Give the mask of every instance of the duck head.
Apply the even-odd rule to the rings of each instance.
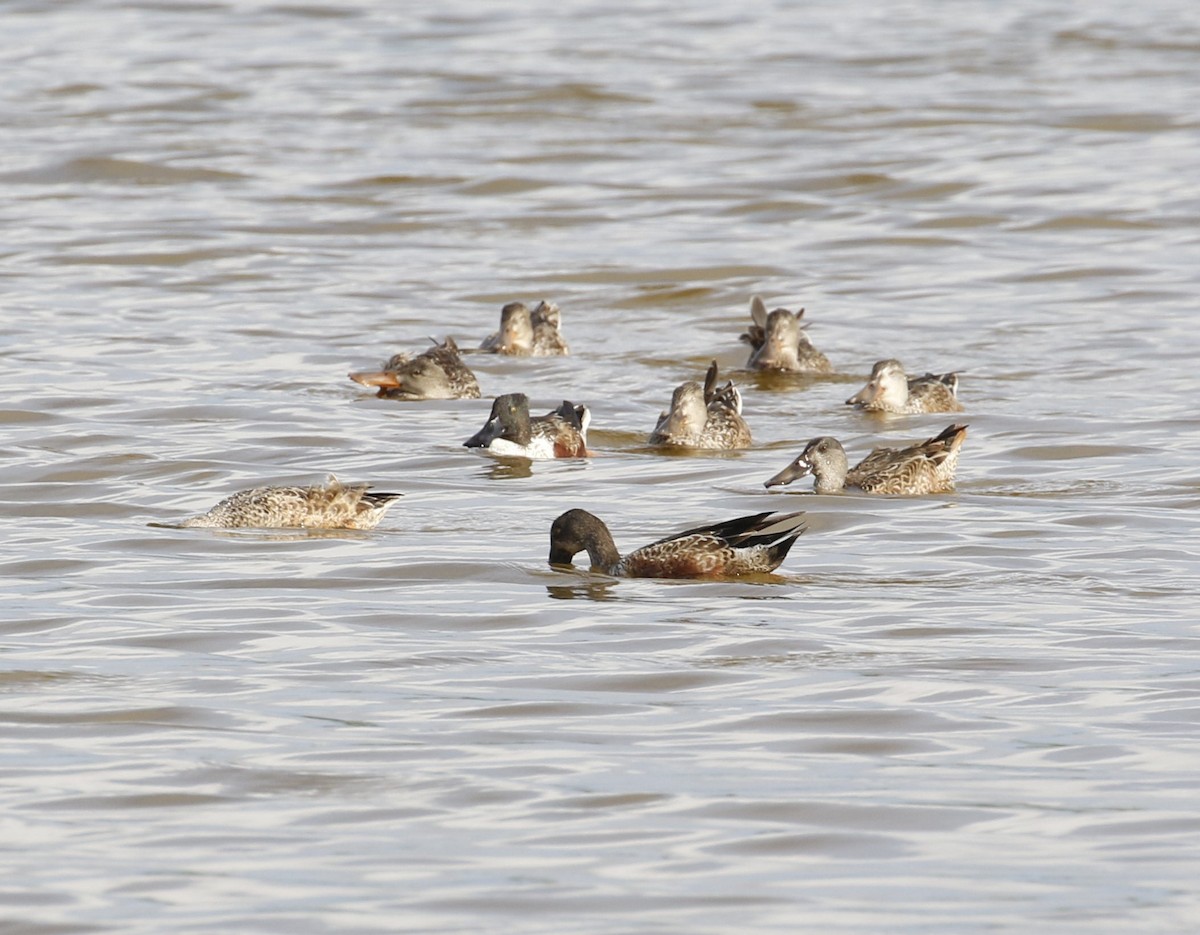
[[[768,488],[788,484],[811,473],[815,478],[815,490],[819,493],[830,493],[843,489],[848,468],[848,461],[843,447],[835,438],[824,436],[810,440],[800,455],[790,464],[763,484]]]

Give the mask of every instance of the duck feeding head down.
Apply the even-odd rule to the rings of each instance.
[[[769,573],[779,566],[805,528],[803,512],[781,514],[766,512],[690,529],[668,536],[621,557],[608,529],[600,519],[585,510],[573,509],[559,516],[551,526],[549,561],[550,565],[570,565],[576,553],[587,550],[593,570],[619,576],[665,578],[716,578]]]

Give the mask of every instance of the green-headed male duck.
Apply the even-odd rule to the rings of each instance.
[[[587,448],[586,431],[590,421],[590,412],[586,406],[576,405],[564,400],[559,407],[546,415],[530,418],[528,397],[521,393],[501,395],[494,400],[488,421],[476,434],[462,444],[466,447],[484,448],[498,455],[540,459],[587,457],[590,453]]]

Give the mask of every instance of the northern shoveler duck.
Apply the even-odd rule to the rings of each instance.
[[[587,550],[593,570],[617,576],[672,578],[708,578],[771,572],[780,565],[797,538],[805,529],[803,512],[781,514],[766,512],[690,529],[664,538],[621,557],[606,525],[594,515],[582,509],[572,509],[559,516],[551,526],[549,563],[553,565],[571,565],[575,554]]]
[[[583,457],[589,456],[586,443],[586,432],[590,419],[590,413],[586,406],[578,406],[564,400],[558,408],[544,416],[530,418],[529,401],[525,393],[504,394],[494,400],[488,421],[476,434],[462,444],[466,447],[485,448],[498,455],[541,459]]]
[[[378,388],[378,397],[407,400],[479,398],[481,394],[476,377],[462,360],[457,345],[451,337],[412,358],[402,352],[390,358],[379,371],[350,373],[348,378],[362,385]]]
[[[812,472],[815,478],[814,492],[822,494],[838,493],[847,487],[856,487],[868,493],[918,495],[952,490],[960,450],[967,433],[967,424],[953,424],[936,436],[903,448],[878,447],[854,467],[848,469],[848,460],[842,445],[834,438],[826,436],[812,439],[792,463],[763,484],[767,488],[787,484]]]
[[[713,360],[707,373],[704,387],[692,381],[681,385],[673,392],[670,409],[663,412],[648,439],[650,445],[726,450],[749,447],[752,441],[750,429],[741,414],[742,402],[741,394],[731,381],[721,387],[717,387],[718,365]]]
[[[532,311],[522,302],[510,302],[502,308],[499,332],[488,337],[480,345],[481,350],[500,354],[520,356],[564,356],[570,353],[569,346],[561,333],[561,315],[559,307],[551,302],[543,300]]]
[[[751,301],[752,324],[740,339],[751,346],[752,351],[747,365],[748,369],[822,374],[834,372],[828,358],[813,345],[800,321],[804,313],[804,308],[794,313],[782,307],[768,312],[760,296],[754,296]]]
[[[206,513],[186,519],[180,525],[184,527],[344,529],[368,530],[376,527],[392,504],[402,494],[372,492],[368,484],[343,484],[331,475],[327,483],[308,487],[292,486],[264,486],[238,491],[220,502]]]
[[[869,381],[863,389],[846,400],[847,404],[866,410],[898,414],[957,412],[964,409],[957,399],[958,373],[935,374],[929,373],[919,377],[908,377],[899,360],[887,359],[875,362]]]

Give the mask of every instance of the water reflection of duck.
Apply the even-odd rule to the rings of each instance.
[[[343,484],[331,475],[326,484],[310,486],[264,486],[238,491],[221,501],[206,513],[186,519],[180,525],[184,527],[252,528],[356,529],[363,530],[374,528],[400,494],[371,492],[369,484]]]
[[[952,412],[962,411],[963,407],[957,399],[958,373],[935,374],[930,373],[917,377],[908,377],[901,363],[893,358],[875,362],[869,381],[863,389],[845,401],[864,410],[901,414]]]
[[[840,492],[847,487],[856,487],[868,493],[917,495],[952,490],[960,450],[967,433],[967,424],[954,424],[927,440],[902,448],[878,447],[852,468],[848,468],[847,454],[838,440],[827,436],[812,439],[793,462],[763,484],[767,487],[784,485],[812,473],[815,478],[814,492],[824,494]]]
[[[549,564],[570,565],[575,555],[586,549],[593,569],[608,574],[634,577],[683,578],[721,577],[770,572],[779,566],[798,537],[805,530],[803,512],[781,514],[766,512],[690,529],[664,538],[621,557],[606,525],[594,515],[582,509],[573,509],[559,516],[551,526]]]
[[[584,599],[592,601],[612,601],[617,599],[617,595],[614,591],[617,582],[609,578],[593,577],[589,577],[564,584],[550,585],[546,586],[548,596],[557,600],[565,600]]]
[[[448,337],[414,358],[403,352],[392,356],[378,371],[353,372],[348,375],[350,379],[365,386],[378,388],[378,397],[408,400],[479,398],[481,394],[476,377],[462,360],[457,346],[452,338]]]

